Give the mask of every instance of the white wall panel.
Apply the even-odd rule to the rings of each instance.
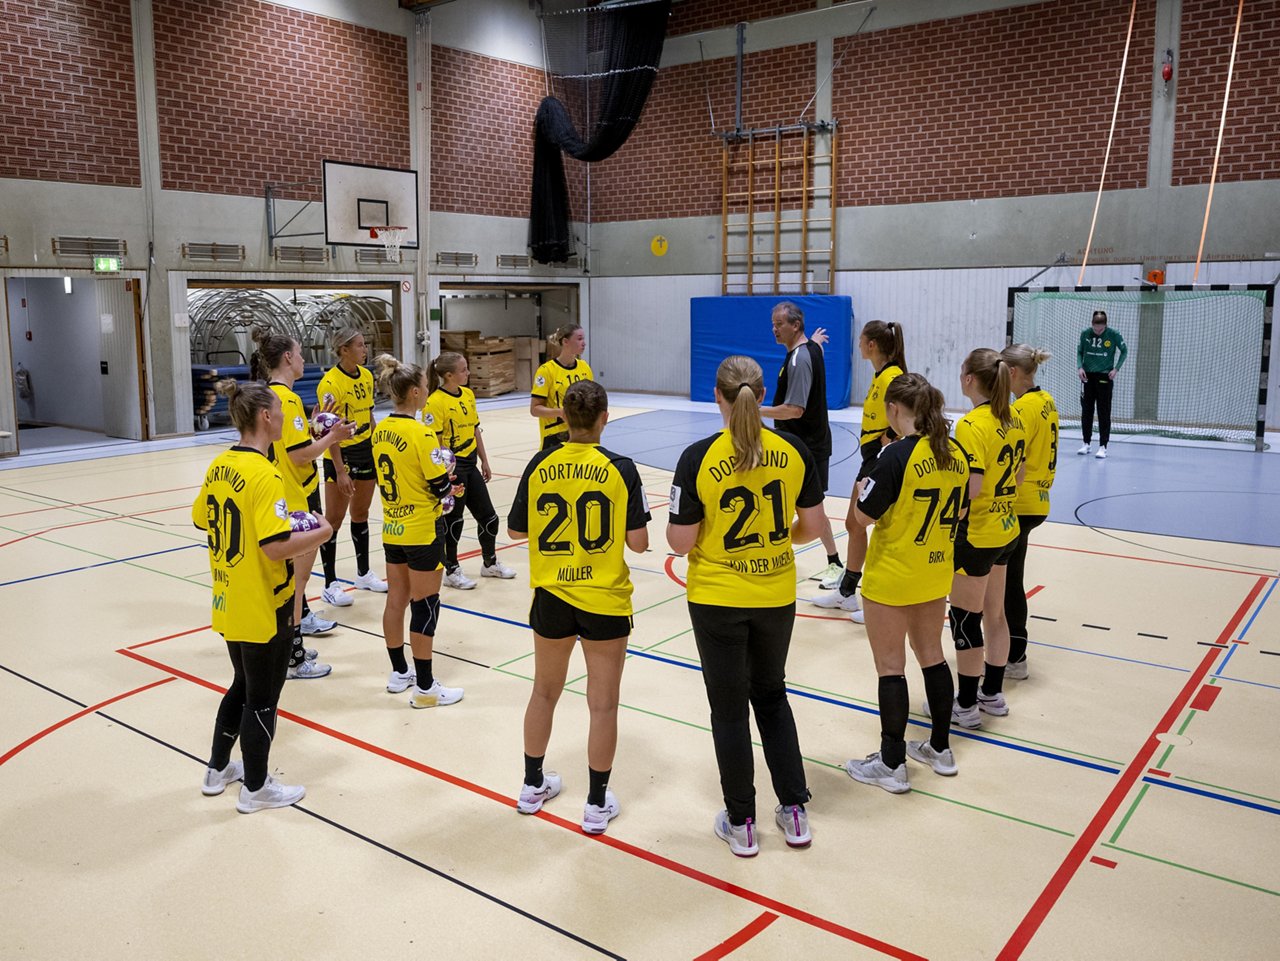
[[[123,279],[102,277],[96,281],[96,305],[100,338],[100,360],[105,367],[99,377],[101,384],[103,430],[108,436],[142,440],[136,324],[133,290],[125,288],[135,282]]]

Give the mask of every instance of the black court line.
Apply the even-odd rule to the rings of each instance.
[[[1276,656],[1280,656],[1280,651],[1273,651],[1263,650],[1259,649],[1259,653],[1263,654]]]
[[[1105,631],[1109,631],[1112,629],[1110,627],[1098,625],[1090,624],[1085,623],[1080,626],[1087,628],[1100,630]]]
[[[1040,615],[1032,614],[1029,616],[1033,619],[1041,620],[1051,622],[1056,622],[1057,618]]]
[[[436,649],[433,644],[433,656],[442,656],[463,662],[486,669],[493,669],[489,666],[473,660]],[[335,621],[335,623],[344,628],[382,639],[385,644],[385,635],[376,632]],[[320,636],[322,635],[307,635],[307,637]],[[410,646],[407,640],[405,646]]]
[[[1206,642],[1201,641],[1195,643],[1202,646],[1216,647],[1215,648],[1225,649],[1228,645],[1220,644],[1213,642]]]
[[[1168,636],[1151,633],[1137,632],[1137,636],[1165,640],[1169,639]]]
[[[498,897],[459,879],[318,813],[295,804],[298,811],[407,862],[459,887],[597,952],[605,957],[626,961],[624,957],[554,924]],[[173,744],[101,711],[95,711],[96,715],[202,765],[207,765],[207,759],[199,757]],[[46,691],[83,708],[87,706],[65,694],[0,664],[0,669]]]

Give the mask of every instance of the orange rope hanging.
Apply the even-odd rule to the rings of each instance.
[[[1133,0],[1124,51],[1111,122],[1101,175],[1087,242],[1085,246],[1077,284],[1082,285],[1094,234],[1114,136],[1129,53],[1133,27],[1136,14],[1137,0]]]
[[[1193,277],[1193,284],[1198,278],[1207,231],[1226,120],[1231,88],[1232,78],[1243,14],[1244,0],[1239,0],[1234,36],[1231,51],[1225,88],[1223,105],[1214,156],[1208,195]]]

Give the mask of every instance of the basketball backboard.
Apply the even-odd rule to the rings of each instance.
[[[402,225],[408,228],[401,246],[407,249],[418,249],[418,192],[417,171],[323,160],[323,173],[326,244],[382,248],[385,242],[370,235],[371,228]]]

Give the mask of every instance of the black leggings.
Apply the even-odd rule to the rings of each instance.
[[[457,458],[455,473],[457,483],[465,486],[466,490],[464,495],[455,499],[454,509],[446,516],[445,536],[446,568],[452,570],[458,567],[458,547],[464,527],[464,511],[469,510],[477,522],[479,540],[484,563],[488,565],[496,562],[496,538],[499,525],[499,519],[480,471],[475,454]]]
[[[1007,564],[1004,607],[1011,637],[1009,663],[1021,662],[1025,657],[1028,640],[1028,607],[1025,589],[1025,563],[1028,549],[1030,532],[1047,520],[1045,515],[1019,515],[1017,519],[1020,531],[1013,553]]]
[[[710,708],[712,732],[724,799],[731,823],[739,826],[755,816],[754,758],[748,708],[753,709],[776,796],[782,805],[803,804],[809,797],[796,728],[785,690],[785,666],[795,618],[795,603],[775,608],[732,608],[688,602]]]
[[[269,752],[275,730],[276,710],[288,668],[292,643],[292,598],[288,604],[277,611],[278,631],[267,643],[230,641],[226,644],[235,675],[218,708],[209,766],[220,771],[229,763],[231,751],[238,737],[244,762],[244,785],[251,791],[262,787],[267,777]]]
[[[1086,374],[1086,380],[1082,385],[1081,399],[1082,411],[1082,438],[1086,444],[1091,443],[1095,402],[1097,407],[1099,426],[1099,440],[1101,446],[1107,446],[1111,429],[1111,414],[1114,383],[1107,372]]]

